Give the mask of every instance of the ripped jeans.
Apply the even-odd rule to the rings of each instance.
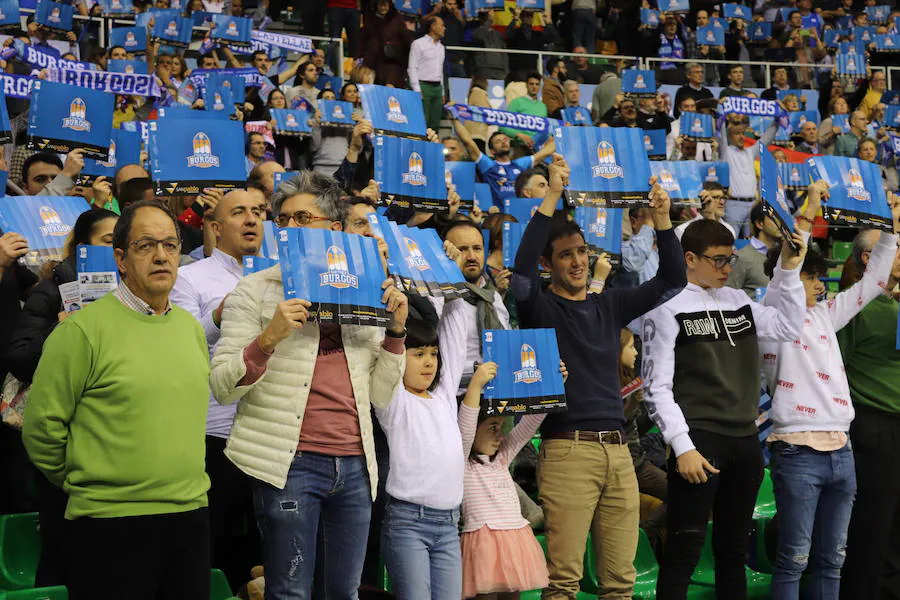
[[[254,506],[262,541],[266,582],[265,600],[309,600],[316,567],[316,552],[322,552],[322,582],[315,587],[324,590],[323,600],[356,600],[364,562],[372,505],[368,473],[364,456],[338,457],[298,452],[294,458],[283,491],[259,480],[254,484]],[[320,522],[322,527],[321,547],[317,548],[317,535]]]
[[[771,445],[773,461],[772,471],[778,520],[778,543],[771,590],[773,600],[797,600],[800,595],[800,580],[805,570],[809,580],[807,597],[813,600],[837,600],[839,596],[841,568],[844,562],[848,528],[856,490],[856,479],[854,457],[849,442],[844,448],[830,452],[820,452],[805,446],[777,442]]]

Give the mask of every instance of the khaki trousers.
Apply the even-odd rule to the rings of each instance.
[[[628,446],[559,439],[547,439],[542,442],[537,474],[540,496],[544,512],[548,551],[549,587],[543,591],[542,600],[575,599],[583,573],[583,562],[588,532],[591,531],[597,562],[595,566],[599,585],[599,599],[631,600],[636,573],[633,563],[637,549],[639,521],[639,499],[638,486]]]

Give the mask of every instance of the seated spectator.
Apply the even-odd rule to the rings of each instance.
[[[458,162],[468,160],[469,158],[464,149],[459,139],[451,136],[447,136],[442,139],[441,142],[444,147],[444,155],[445,161]]]
[[[627,62],[623,59],[615,59],[613,68],[604,70],[600,77],[599,83],[594,90],[591,103],[591,110],[594,123],[597,124],[605,113],[611,108],[615,101],[616,96],[621,92],[621,82],[620,73],[627,66]]]
[[[727,71],[728,85],[719,93],[719,98],[732,97],[753,97],[754,95],[751,91],[743,87],[745,75],[745,71],[743,65],[734,65]]]
[[[565,102],[565,94],[563,88],[563,83],[566,79],[567,74],[566,69],[566,62],[560,58],[551,58],[548,62],[543,81],[541,100],[546,107],[548,114],[553,114],[563,107]]]
[[[544,117],[548,115],[547,106],[537,98],[541,89],[542,79],[538,72],[528,74],[526,78],[527,94],[514,99],[507,107],[508,111]],[[513,153],[516,158],[532,153],[535,149],[535,133],[502,126],[499,131],[509,137],[512,142]]]
[[[885,190],[893,192],[897,191],[898,187],[898,173],[896,168],[892,166],[888,167],[878,162],[878,150],[876,142],[870,138],[860,140],[857,151],[857,157],[861,160],[877,164],[879,169],[883,185]]]
[[[632,233],[630,238],[622,242],[621,250],[622,256],[622,270],[616,277],[616,286],[620,287],[640,285],[655,277],[659,263],[659,257],[656,248],[654,228],[650,210],[646,208],[638,208],[634,207],[629,209],[628,218]]]
[[[252,132],[247,135],[247,150],[245,156],[245,162],[246,176],[250,174],[254,167],[263,162],[266,152],[266,144],[264,134],[256,132]]]
[[[849,114],[849,106],[846,100],[843,96],[838,96],[830,101],[828,106],[827,113],[822,120],[818,127],[818,142],[821,153],[832,155],[837,138],[841,135],[841,128],[834,125],[833,115],[845,115]]]
[[[595,85],[599,83],[603,72],[603,70],[596,65],[592,65],[586,56],[577,56],[572,58],[571,68],[569,70],[569,76],[574,78],[581,83]],[[581,55],[589,53],[586,47],[577,46],[573,48],[573,53]]]
[[[486,77],[476,74],[471,81],[469,90],[467,96],[467,104],[484,108],[491,108],[488,93],[488,81]],[[487,141],[489,126],[485,123],[480,123],[473,121],[468,121],[463,124],[467,129],[475,142],[483,152]]]
[[[487,79],[503,80],[509,72],[509,55],[501,52],[474,52],[474,76],[482,76]],[[505,49],[506,45],[503,35],[493,27],[493,11],[487,10],[479,12],[479,25],[472,33],[472,39],[475,45],[487,49]]]
[[[697,101],[714,97],[711,91],[703,85],[704,77],[704,71],[702,66],[696,63],[688,63],[685,68],[686,79],[686,83],[677,90],[674,102],[675,109],[674,116],[677,120],[680,116],[680,106],[682,101],[685,97],[689,97]]]
[[[875,108],[881,101],[882,94],[886,89],[886,79],[885,72],[881,70],[877,70],[872,72],[870,77],[857,93],[857,97],[861,96],[856,110],[862,112],[870,119]]]
[[[818,127],[814,121],[807,121],[800,127],[799,138],[800,142],[797,142],[794,149],[800,152],[811,154],[823,154],[818,141],[819,140]]]
[[[734,228],[725,219],[727,193],[724,187],[720,184],[716,182],[704,182],[700,195],[701,208],[696,216],[675,228],[675,235],[680,239],[688,226],[695,222],[703,220],[711,220],[720,223],[734,236]]]
[[[562,119],[563,110],[567,108],[575,108],[580,106],[580,85],[574,80],[569,79],[564,82],[563,86],[564,103],[554,112],[550,114],[551,118]],[[588,125],[591,123],[586,123],[584,124]]]
[[[856,157],[860,142],[867,138],[868,130],[869,120],[865,112],[857,110],[852,113],[849,118],[850,126],[850,133],[839,135],[835,141],[834,155],[839,156],[843,156]]]
[[[789,79],[788,68],[783,66],[778,66],[773,69],[772,74],[772,86],[761,93],[760,98],[768,100],[778,100],[778,91],[785,91],[791,89]]]

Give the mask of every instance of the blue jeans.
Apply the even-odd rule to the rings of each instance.
[[[324,599],[329,600],[356,600],[364,562],[372,505],[369,479],[364,456],[336,457],[298,452],[294,458],[283,491],[257,480],[254,487],[254,506],[262,540],[266,581],[265,600],[307,600],[312,597],[311,588],[315,571],[318,527],[321,519],[322,533],[322,554]]]
[[[773,457],[772,475],[777,509],[778,529],[778,544],[771,589],[773,600],[795,600],[799,599],[801,575],[808,570],[809,586],[809,598],[816,600],[838,600],[841,569],[844,562],[847,535],[856,489],[856,479],[854,457],[849,443],[842,449],[831,452],[820,452],[807,447],[778,442],[772,445]]]
[[[459,509],[447,510],[434,509],[389,498],[382,529],[382,550],[397,600],[459,600],[462,596],[462,577],[461,554],[458,529]]]

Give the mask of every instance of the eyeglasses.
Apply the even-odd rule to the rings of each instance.
[[[276,216],[275,219],[276,224],[280,227],[287,227],[292,219],[297,225],[304,226],[316,221],[331,221],[331,219],[326,217],[322,217],[314,215],[308,211],[301,210],[290,214],[281,213]]]
[[[161,244],[166,254],[172,256],[178,255],[181,248],[181,241],[176,238],[168,238],[161,240],[157,240],[150,238],[143,238],[129,243],[129,245],[134,251],[137,256],[147,256],[156,250],[156,249]]]
[[[713,263],[716,269],[719,270],[723,269],[726,265],[730,266],[734,266],[738,259],[738,257],[735,253],[729,256],[717,256],[713,257],[702,254],[701,253],[701,257],[708,260]]]

